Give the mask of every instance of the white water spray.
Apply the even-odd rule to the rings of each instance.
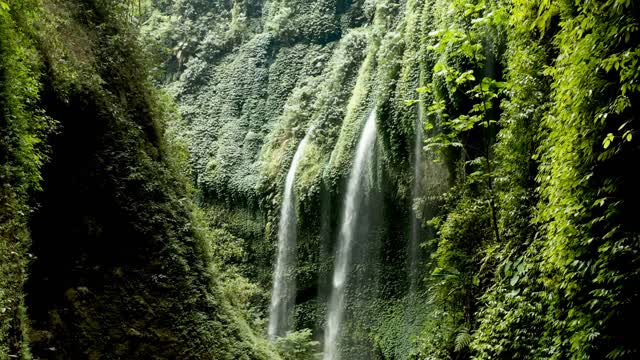
[[[423,195],[423,154],[422,152],[424,132],[423,127],[423,112],[421,104],[418,104],[418,113],[415,133],[414,158],[414,178],[412,196],[414,200]],[[416,290],[418,283],[418,261],[420,234],[421,226],[416,207],[412,205],[411,237],[409,247],[409,254],[410,264],[409,273],[410,293],[411,297],[415,296]]]
[[[343,318],[345,302],[345,287],[349,270],[354,237],[362,198],[366,195],[367,165],[371,163],[376,139],[376,113],[374,109],[371,113],[366,122],[357,146],[356,154],[348,182],[347,191],[343,211],[342,223],[339,235],[335,261],[331,296],[328,309],[327,322],[327,327],[325,332],[323,360],[335,360],[339,359],[338,348],[338,340]]]
[[[269,338],[273,340],[279,336],[285,335],[287,331],[291,329],[291,320],[295,297],[295,277],[294,270],[296,258],[297,222],[295,203],[294,182],[296,172],[312,130],[310,129],[298,146],[295,153],[289,170],[286,177],[283,200],[281,207],[278,232],[277,257],[270,307],[270,315],[268,329]]]

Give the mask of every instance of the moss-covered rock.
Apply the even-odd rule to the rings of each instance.
[[[1,60],[2,82],[0,101],[3,138],[0,143],[2,179],[0,235],[0,358],[11,357],[30,358],[30,351],[38,358],[61,359],[77,358],[100,359],[144,358],[165,359],[278,359],[278,355],[249,326],[242,306],[227,286],[222,286],[220,271],[214,264],[211,238],[192,202],[192,196],[179,164],[180,149],[165,139],[164,122],[173,116],[171,105],[150,84],[146,61],[141,53],[128,8],[114,1],[54,0],[43,2],[0,1]],[[58,120],[56,132],[46,139],[47,118]],[[47,141],[49,161],[42,167],[44,157],[38,141]],[[24,285],[29,254],[33,256],[25,297]]]

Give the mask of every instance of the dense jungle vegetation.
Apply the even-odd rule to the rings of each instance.
[[[640,101],[640,1],[625,0],[0,0],[0,359],[225,359],[303,360],[374,359],[640,359],[640,336],[633,330],[640,321],[640,223],[635,205],[640,203],[638,108]]]

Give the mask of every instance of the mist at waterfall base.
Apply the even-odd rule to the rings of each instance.
[[[291,321],[295,300],[295,273],[297,228],[296,201],[294,188],[296,172],[312,130],[310,129],[298,146],[295,153],[289,170],[286,177],[279,222],[276,265],[274,273],[273,287],[271,299],[268,332],[269,338],[273,340],[278,336],[284,336],[291,328]]]

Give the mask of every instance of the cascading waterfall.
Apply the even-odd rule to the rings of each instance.
[[[268,331],[269,338],[273,340],[277,337],[285,334],[291,328],[290,321],[295,299],[295,278],[294,274],[296,242],[297,238],[297,221],[295,205],[294,180],[296,172],[312,130],[310,129],[298,146],[295,153],[289,170],[286,177],[283,200],[281,207],[278,233],[277,256],[270,307],[270,313]]]
[[[412,193],[413,201],[423,195],[422,191],[423,187],[423,154],[422,152],[424,132],[423,125],[423,110],[420,103],[417,108],[418,113],[415,134],[414,157],[414,179]],[[409,275],[410,295],[414,298],[418,282],[418,276],[419,246],[421,228],[419,216],[418,212],[414,205],[411,212],[412,216],[411,223],[411,235],[409,247],[409,258],[410,262]]]
[[[367,120],[358,143],[352,170],[349,177],[342,218],[342,224],[340,229],[334,267],[334,273],[332,281],[332,290],[328,309],[327,322],[327,328],[325,334],[323,360],[338,360],[338,341],[345,305],[345,287],[348,276],[354,237],[362,200],[366,193],[367,181],[368,177],[366,171],[373,158],[373,152],[376,139],[376,113],[373,109]]]

